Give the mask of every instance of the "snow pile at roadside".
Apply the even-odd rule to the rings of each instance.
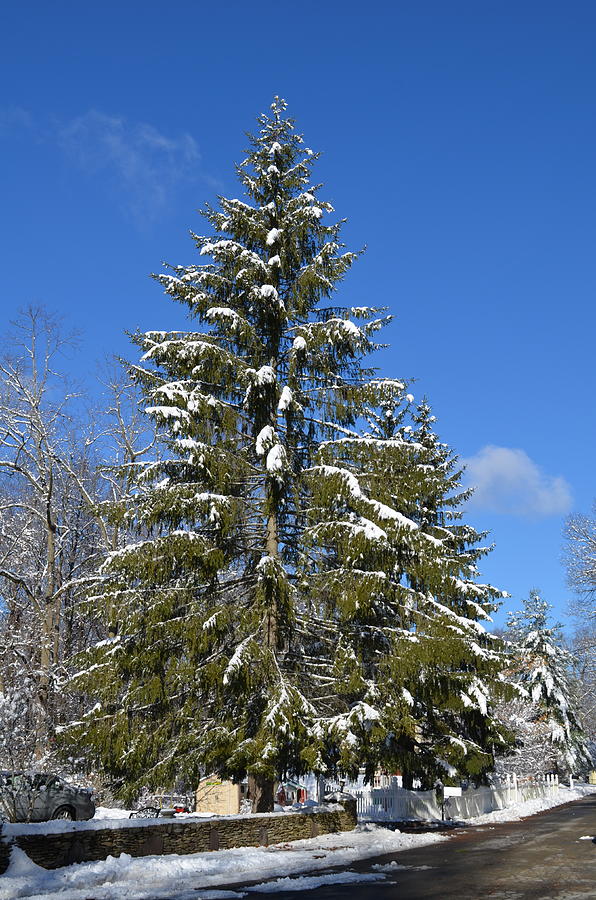
[[[588,794],[596,792],[596,785],[578,784],[572,789],[559,785],[558,795],[551,797],[546,797],[533,799],[526,801],[470,819],[469,823],[479,825],[484,824],[516,821],[549,809],[578,799]]]
[[[180,856],[175,855],[132,858],[126,854],[103,861],[77,864],[51,871],[42,869],[31,862],[20,849],[13,850],[10,867],[0,881],[0,900],[13,900],[24,897],[35,900],[59,894],[61,900],[85,900],[91,896],[96,900],[165,900],[172,897],[174,888],[177,899],[214,900],[216,895],[207,892],[221,885],[300,875],[305,872],[313,873],[335,866],[347,868],[357,860],[448,839],[436,834],[415,835],[393,832],[379,826],[364,825],[351,832],[323,835],[315,838],[267,847],[250,847]],[[301,877],[277,886],[279,890],[299,890],[315,887],[313,880]],[[236,897],[244,894],[217,892],[218,897]],[[355,880],[355,873],[343,872],[342,876],[349,881]],[[259,891],[265,891],[265,886],[259,885]]]

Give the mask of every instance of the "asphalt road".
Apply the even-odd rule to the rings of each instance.
[[[349,870],[362,873],[378,871],[372,866],[389,864],[394,861],[405,868],[390,869],[384,882],[330,885],[305,892],[305,900],[454,900],[566,900],[596,900],[596,794],[582,799],[537,815],[520,822],[470,828],[452,833],[449,841],[366,860],[355,864]],[[263,896],[271,900],[290,900],[292,893],[267,891]],[[261,893],[251,892],[246,897],[260,897]],[[590,840],[579,840],[590,835]]]

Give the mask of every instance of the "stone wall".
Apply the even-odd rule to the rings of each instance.
[[[320,834],[352,830],[357,822],[355,801],[344,801],[342,810],[230,817],[230,818],[159,820],[155,824],[126,822],[126,827],[101,829],[80,827],[61,833],[32,833],[14,834],[13,841],[37,864],[49,870],[77,862],[100,860],[125,853],[135,857],[176,853],[185,854],[236,847],[264,845],[314,837]],[[8,862],[5,839],[0,839],[0,874],[6,869]]]

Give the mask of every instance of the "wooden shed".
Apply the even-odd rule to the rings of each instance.
[[[196,811],[221,815],[231,815],[240,813],[241,785],[220,779],[216,774],[202,778],[196,791]]]

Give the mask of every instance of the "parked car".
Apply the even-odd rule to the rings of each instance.
[[[51,774],[36,774],[2,771],[0,775],[0,815],[14,822],[37,822],[53,819],[84,820],[92,818],[96,812],[92,789],[80,787],[66,782],[59,776]]]

